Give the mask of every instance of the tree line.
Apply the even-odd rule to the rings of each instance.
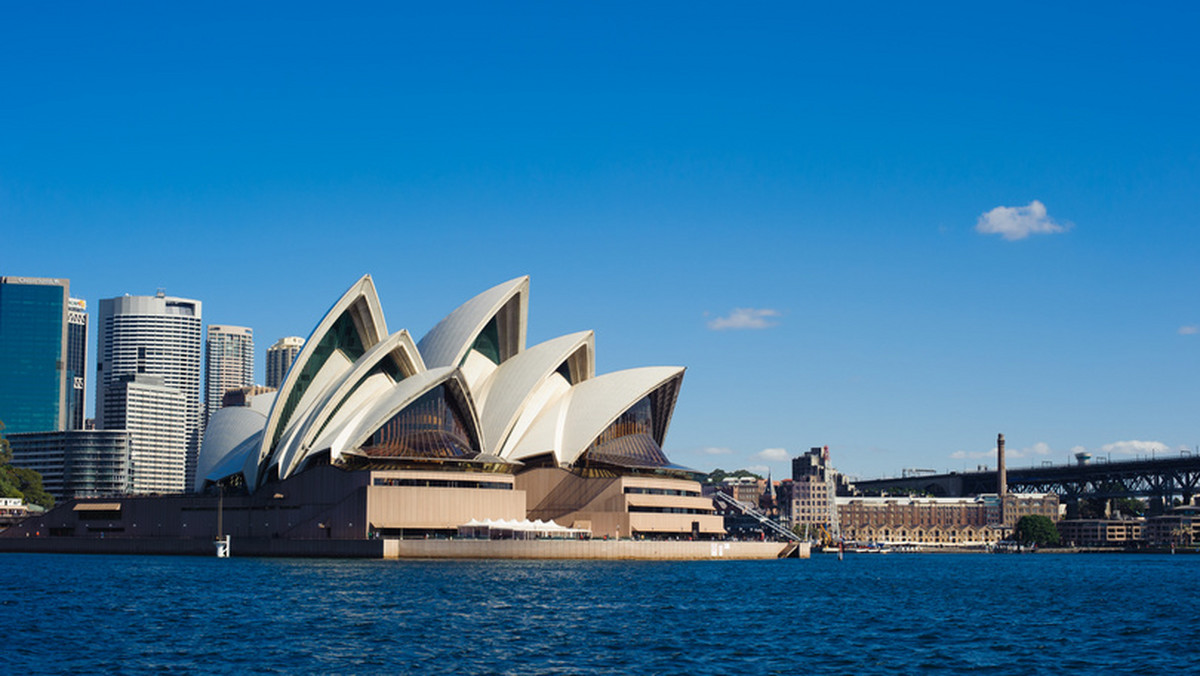
[[[9,498],[21,498],[28,504],[37,505],[47,509],[53,507],[55,501],[53,496],[44,490],[42,476],[36,471],[26,468],[22,468],[12,465],[12,453],[8,440],[3,436],[4,424],[0,421],[0,497]]]

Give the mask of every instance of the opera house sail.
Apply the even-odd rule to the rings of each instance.
[[[710,538],[724,534],[722,522],[689,470],[670,463],[662,448],[684,375],[683,367],[646,367],[596,375],[594,332],[582,331],[525,347],[530,278],[522,276],[489,289],[456,308],[416,343],[405,329],[389,333],[375,285],[368,274],[350,287],[317,324],[285,376],[277,393],[257,396],[249,406],[224,408],[214,412],[199,458],[195,491],[252,496],[267,494],[286,501],[300,495],[324,505],[323,517],[287,527],[300,533],[345,531],[344,537],[452,535],[461,525],[492,519],[543,519],[598,536]]]

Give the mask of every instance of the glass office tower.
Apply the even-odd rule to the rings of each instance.
[[[5,433],[57,431],[66,429],[68,413],[67,353],[69,280],[56,278],[0,277],[0,420],[6,425]]]

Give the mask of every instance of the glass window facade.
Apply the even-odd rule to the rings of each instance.
[[[68,294],[66,280],[40,280],[23,283],[12,278],[3,278],[0,282],[0,421],[4,422],[8,433],[55,431],[64,429],[66,420],[66,326]]]
[[[476,444],[472,444],[472,436],[465,422],[466,418],[459,404],[446,385],[441,385],[425,394],[399,412],[380,428],[363,444],[362,449],[369,457],[422,458],[458,458],[468,459],[477,455]]]
[[[576,380],[572,378],[569,360],[563,362],[555,371],[570,384],[576,384]]]
[[[477,337],[472,347],[472,349],[478,352],[497,365],[501,363],[499,332],[497,318],[493,317]]]
[[[514,490],[514,484],[505,482],[464,479],[454,480],[423,478],[400,478],[376,477],[373,481],[373,485],[378,486],[411,487],[456,488],[502,490]]]
[[[71,431],[16,434],[8,437],[12,446],[14,463],[39,472],[43,477],[44,488],[59,500],[80,497],[90,497],[122,494],[128,490],[131,441],[131,434],[123,430],[71,430]]]
[[[596,463],[633,468],[673,467],[656,441],[652,400],[648,395],[626,411],[604,431],[597,438],[582,456],[580,464],[586,465]]]
[[[623,489],[625,494],[663,495],[676,496],[698,497],[702,494],[698,493],[700,492],[678,489],[652,488],[644,487],[628,486]]]

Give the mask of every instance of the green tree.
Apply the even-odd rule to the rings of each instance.
[[[799,537],[806,540],[811,539],[815,534],[813,531],[811,524],[805,523],[793,525],[791,531]]]
[[[1056,545],[1060,542],[1060,537],[1056,526],[1050,518],[1042,515],[1027,515],[1021,517],[1016,524],[1015,535],[1018,541],[1024,544],[1035,544],[1039,546]]]
[[[1080,499],[1078,505],[1078,518],[1083,519],[1097,519],[1104,518],[1106,505],[1104,499],[1090,498]]]
[[[54,505],[54,497],[44,490],[42,477],[38,472],[25,468],[14,467],[11,463],[12,457],[11,448],[8,441],[3,435],[4,425],[0,420],[0,497],[23,498],[27,504],[38,505],[48,509]]]
[[[1129,497],[1127,498],[1120,498],[1113,500],[1112,511],[1114,517],[1117,513],[1129,516],[1143,516],[1146,508],[1145,504],[1140,500],[1136,498]]]

